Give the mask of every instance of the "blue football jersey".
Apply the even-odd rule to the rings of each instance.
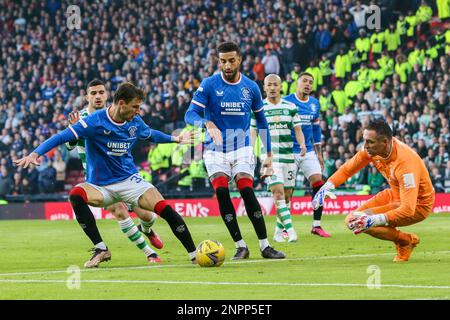
[[[214,123],[222,133],[223,141],[223,146],[216,146],[207,132],[204,145],[206,149],[224,152],[229,152],[250,145],[250,128],[251,112],[259,112],[263,111],[263,103],[261,93],[256,83],[242,74],[240,74],[240,80],[236,83],[227,82],[223,77],[221,72],[203,80],[193,97],[192,103],[204,109],[204,118]]]
[[[313,144],[321,144],[320,112],[320,105],[317,99],[311,96],[305,101],[300,100],[295,93],[294,93],[282,98],[288,101],[295,104],[298,108],[298,114],[301,122],[303,134],[304,134],[307,153],[314,150]],[[296,140],[294,131],[292,131],[292,137],[294,141],[293,152],[296,153],[300,153],[300,147]]]
[[[69,127],[77,139],[85,139],[87,168],[86,181],[95,185],[103,186],[119,182],[126,179],[137,172],[131,152],[133,146],[137,139],[149,139],[152,133],[150,127],[144,122],[140,116],[136,116],[130,121],[122,123],[118,123],[111,119],[108,113],[108,109],[102,109],[80,120],[75,124]]]

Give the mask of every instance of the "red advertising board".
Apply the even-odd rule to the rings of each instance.
[[[220,216],[219,208],[216,199],[209,198],[207,199],[175,199],[167,201],[175,210],[185,217],[194,217],[199,218],[213,216]],[[323,213],[327,215],[346,214],[356,209],[372,196],[361,196],[343,195],[334,200],[327,200],[325,204]],[[70,205],[68,202],[49,202],[45,204],[45,219],[50,220],[73,219],[74,214]],[[293,197],[291,207],[292,214],[312,215],[311,197]],[[435,204],[433,211],[436,213],[450,212],[450,194],[437,194]],[[275,215],[275,207],[272,198],[267,197],[258,198],[264,215]],[[111,219],[113,217],[106,209],[90,207],[97,219]],[[241,199],[232,199],[234,205],[238,216],[246,215],[244,204]],[[131,217],[136,217],[133,213]]]

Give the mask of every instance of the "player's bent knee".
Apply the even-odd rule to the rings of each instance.
[[[311,184],[315,184],[321,182],[322,180],[322,176],[319,174],[315,174],[311,175],[308,179],[309,180]]]
[[[149,222],[156,218],[157,215],[154,212],[146,210],[143,209],[138,207],[134,207],[133,210],[135,213],[139,218],[140,219],[144,221]]]
[[[150,188],[142,195],[140,197],[138,201],[138,206],[143,209],[146,210],[151,211],[155,211],[156,213],[155,206],[159,201],[164,200],[164,199],[160,193],[156,188]]]
[[[249,179],[253,180],[253,177],[250,175],[246,173],[240,173],[236,174],[235,180],[238,181],[241,179]]]
[[[162,217],[164,219],[169,222],[172,221],[183,221],[181,215],[177,212],[168,204],[166,200],[162,200],[155,204],[155,213]]]
[[[224,189],[228,190],[228,179],[225,177],[227,176],[220,175],[222,176],[217,176],[217,177],[211,180],[211,185],[212,183],[213,188],[217,193],[219,189]]]
[[[69,199],[73,206],[74,205],[75,205],[83,202],[87,204],[88,203],[88,199],[86,191],[81,187],[79,186],[75,186],[69,193]]]
[[[124,220],[128,218],[129,218],[128,207],[123,203],[117,203],[112,205],[107,209],[119,220]]]
[[[228,182],[228,176],[225,174],[221,172],[217,172],[219,173],[216,173],[211,176],[210,175],[210,180],[212,183],[215,179],[223,177],[223,178],[227,179]]]
[[[274,199],[278,201],[283,200],[285,200],[285,194],[282,185],[278,185],[281,187],[274,187],[271,189]]]
[[[75,186],[69,193],[69,199],[72,203],[72,199],[73,199],[78,196],[82,198],[84,202],[88,204],[89,205],[96,207],[102,207],[103,205],[103,201],[104,201],[102,193],[88,184],[83,183]]]
[[[241,191],[244,189],[248,188],[253,189],[253,179],[247,176],[238,179],[237,177],[236,181],[237,180],[236,182],[238,190]]]

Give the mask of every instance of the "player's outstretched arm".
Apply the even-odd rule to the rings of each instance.
[[[355,155],[337,170],[327,181],[321,188],[317,193],[313,199],[312,204],[313,209],[316,209],[323,205],[326,198],[330,198],[334,199],[337,197],[333,194],[332,190],[339,186],[371,162],[371,158],[364,149],[358,151]]]
[[[304,135],[302,130],[301,125],[299,125],[294,127],[295,136],[298,143],[300,145],[301,151],[300,155],[303,156],[306,154],[306,147]]]
[[[193,131],[185,132],[177,136],[174,136],[168,135],[158,130],[152,129],[151,130],[151,134],[149,138],[152,142],[159,143],[171,143],[188,144],[192,144],[194,141],[194,135]]]
[[[168,143],[189,144],[193,144],[194,142],[195,136],[193,131],[190,131],[184,132],[177,136],[168,135],[160,131],[152,129],[152,133],[150,138],[152,142],[161,143]]]
[[[26,168],[31,164],[36,165],[40,165],[39,157],[48,152],[54,148],[66,142],[76,140],[76,136],[72,130],[68,128],[64,130],[46,140],[40,145],[29,155],[20,159],[13,161],[17,166]]]
[[[19,167],[27,168],[30,165],[34,165],[39,166],[40,164],[40,160],[39,157],[41,156],[34,152],[31,153],[31,154],[20,159],[15,160],[13,161],[16,166]]]
[[[194,144],[196,136],[194,131],[186,131],[188,132],[184,132],[177,136],[175,136],[175,142],[179,144]]]

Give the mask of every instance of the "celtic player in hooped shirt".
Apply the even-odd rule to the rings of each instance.
[[[249,258],[249,251],[246,243],[242,237],[236,217],[236,213],[230,198],[229,187],[229,180],[234,179],[244,202],[246,210],[258,237],[261,254],[264,258],[277,259],[285,258],[284,253],[278,251],[271,247],[267,237],[267,233],[262,211],[253,189],[253,179],[255,166],[253,153],[250,138],[250,116],[253,111],[263,141],[266,145],[268,156],[263,166],[264,171],[263,176],[271,175],[272,169],[271,146],[267,122],[264,115],[261,93],[256,83],[240,73],[239,69],[242,59],[238,45],[232,42],[225,42],[218,45],[218,57],[221,73],[204,79],[195,93],[185,117],[186,122],[197,127],[205,127],[207,131],[205,142],[204,162],[214,189],[216,193],[221,215],[235,244],[237,250],[233,260],[245,259]]]
[[[293,150],[293,140],[291,135],[291,131],[295,131],[295,138],[302,150],[301,156],[305,156],[306,150],[305,141],[296,105],[281,99],[281,80],[279,76],[275,74],[269,74],[264,80],[264,90],[267,96],[264,102],[264,113],[268,122],[272,146],[274,175],[266,179],[268,186],[273,195],[277,214],[276,229],[275,227],[274,241],[279,242],[284,242],[283,230],[287,230],[289,242],[297,242],[297,235],[293,226],[290,209],[287,203],[289,203],[295,186],[297,167],[295,161]],[[252,129],[252,142],[256,141],[257,130],[255,118],[252,117],[251,127]],[[261,157],[266,156],[262,153]]]
[[[130,83],[122,83],[114,94],[113,103],[109,108],[97,111],[66,129],[46,140],[28,156],[15,161],[16,166],[27,168],[30,164],[39,165],[39,157],[55,147],[69,141],[84,139],[86,143],[86,154],[88,166],[86,183],[80,184],[72,189],[69,196],[79,223],[84,225],[85,230],[93,228],[95,220],[90,212],[88,205],[99,207],[105,207],[118,202],[124,202],[154,212],[167,221],[173,233],[180,241],[188,252],[191,261],[195,262],[195,254],[196,248],[188,228],[183,219],[164,199],[156,188],[139,176],[130,151],[137,139],[149,139],[156,143],[176,142],[181,143],[192,143],[192,134],[185,134],[178,136],[170,136],[148,127],[139,115],[140,106],[144,100],[144,92]]]

